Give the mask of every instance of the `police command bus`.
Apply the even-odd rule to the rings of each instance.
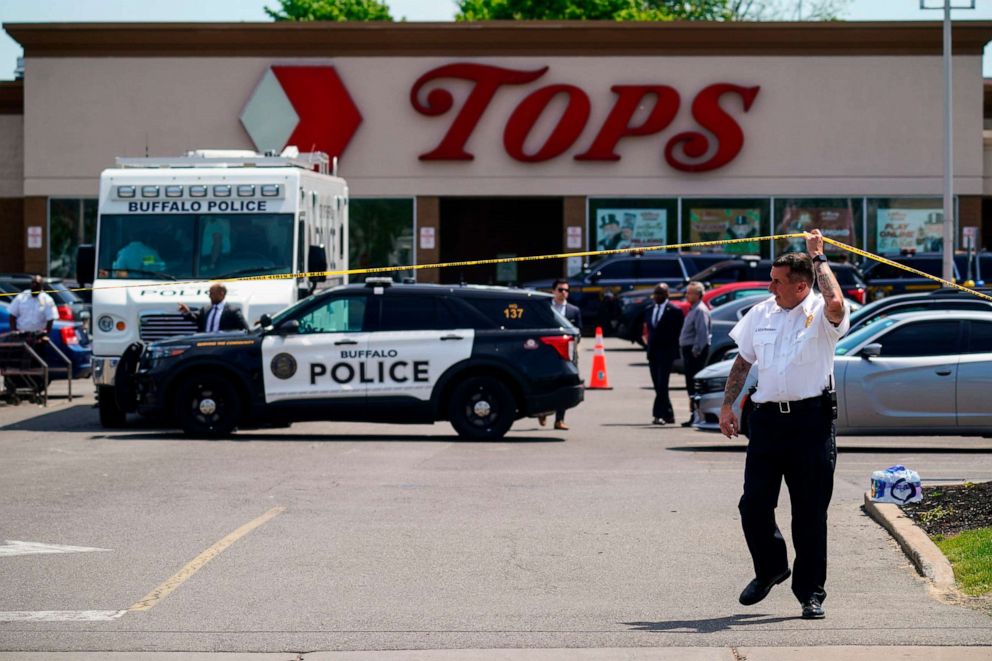
[[[79,252],[79,282],[93,281],[93,363],[102,425],[119,426],[125,421],[114,379],[116,365],[125,348],[136,341],[147,342],[195,333],[195,324],[177,311],[180,302],[194,309],[208,304],[209,281],[259,275],[274,276],[312,271],[348,270],[348,188],[344,180],[329,173],[329,162],[325,154],[299,154],[290,148],[280,156],[249,152],[199,150],[178,158],[119,158],[116,167],[101,174],[96,248]],[[249,325],[310,295],[320,279],[274,278],[265,280],[227,283],[226,304],[240,309]],[[330,285],[347,281],[341,277]]]
[[[225,436],[238,427],[316,420],[422,423],[448,420],[464,438],[489,439],[502,437],[518,417],[532,417],[577,406],[585,393],[576,364],[577,330],[551,307],[551,296],[539,292],[498,287],[394,284],[388,279],[375,278],[362,285],[349,285],[323,291],[270,318],[266,315],[252,332],[203,334],[129,347],[117,368],[117,379],[122,391],[134,394],[124,408],[173,422],[191,436]]]

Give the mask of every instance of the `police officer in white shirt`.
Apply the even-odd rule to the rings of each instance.
[[[53,299],[43,291],[43,278],[39,275],[34,275],[31,280],[30,289],[22,292],[15,297],[8,309],[10,316],[10,331],[39,331],[50,332],[54,321],[58,318],[58,313]]]
[[[756,575],[740,595],[740,603],[750,606],[762,600],[773,586],[793,576],[792,591],[801,603],[803,619],[824,618],[827,538],[827,510],[832,493],[836,454],[834,421],[836,400],[832,397],[834,347],[849,328],[849,315],[840,288],[823,252],[823,239],[818,229],[805,234],[807,253],[788,253],[775,260],[771,269],[770,298],[754,306],[730,333],[740,349],[728,379],[720,419],[721,430],[728,438],[738,435],[740,422],[731,408],[741,391],[752,364],[758,367],[758,385],[750,400],[754,407],[750,417],[743,495],[739,504],[742,524]],[[788,488],[792,505],[795,562],[790,573],[785,543],[774,516],[783,477]],[[812,291],[814,277],[821,294]]]

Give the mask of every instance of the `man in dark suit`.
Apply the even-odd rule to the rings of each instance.
[[[215,283],[209,288],[210,306],[206,306],[194,312],[186,305],[181,303],[177,306],[185,318],[195,321],[198,332],[247,331],[248,326],[240,310],[227,305],[224,301],[227,291],[225,286],[220,283]]]
[[[669,289],[667,284],[659,283],[655,288],[653,295],[654,304],[645,309],[644,320],[648,328],[647,352],[653,385],[656,392],[653,407],[653,423],[658,425],[671,424],[675,422],[674,412],[669,395],[669,379],[673,363],[679,351],[679,338],[684,321],[684,315],[679,309],[668,303]]]
[[[567,302],[569,290],[569,285],[567,280],[559,278],[552,283],[552,292],[554,297],[551,304],[553,309],[581,331],[582,327],[582,321],[580,309],[576,306]],[[556,416],[554,428],[558,430],[567,430],[568,426],[564,423],[565,409],[556,410]],[[539,424],[543,426],[546,422],[546,416],[539,416]]]

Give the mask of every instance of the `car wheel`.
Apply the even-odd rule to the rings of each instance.
[[[489,377],[473,377],[462,382],[453,390],[449,407],[449,419],[456,432],[463,438],[478,440],[488,440],[502,438],[510,428],[515,418],[516,408],[514,398],[508,387],[500,380]]]
[[[115,388],[111,386],[99,386],[97,395],[98,399],[99,420],[102,427],[107,428],[121,428],[126,426],[126,414],[118,405]]]
[[[222,377],[204,374],[190,376],[179,387],[176,398],[176,415],[181,427],[186,434],[191,436],[213,438],[227,436],[234,430],[241,418],[242,403],[235,387]]]

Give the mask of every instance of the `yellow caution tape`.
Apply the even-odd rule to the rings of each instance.
[[[699,248],[785,239],[805,239],[805,233],[791,233],[756,237],[634,247],[618,249],[562,253],[517,257],[498,258],[415,265],[378,267],[356,269],[248,276],[233,278],[209,279],[133,284],[110,285],[94,288],[74,288],[69,290],[74,292],[131,288],[144,288],[160,286],[181,286],[208,282],[213,283],[240,282],[320,277],[367,275],[420,270],[526,262],[577,257],[590,257],[629,253],[640,253],[663,250],[677,250],[691,248]],[[991,296],[929,274],[827,237],[823,237],[824,242],[860,256],[880,262],[934,281],[948,287],[954,288],[992,302]],[[0,293],[0,298],[18,295]]]

